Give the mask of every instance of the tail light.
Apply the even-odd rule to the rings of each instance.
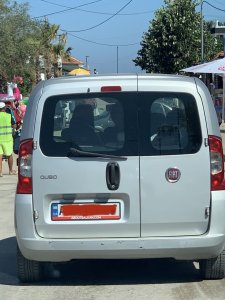
[[[211,174],[211,190],[223,190],[225,189],[224,176],[224,165],[223,152],[222,143],[221,139],[215,136],[209,136],[209,144],[210,154]]]
[[[32,158],[33,144],[33,140],[29,139],[30,140],[25,140],[21,142],[19,150],[18,165],[18,179],[17,190],[17,194],[32,194]]]

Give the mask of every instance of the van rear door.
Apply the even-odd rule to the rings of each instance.
[[[34,138],[37,147],[33,152],[33,196],[34,208],[37,218],[35,222],[37,233],[44,238],[91,238],[140,237],[139,168],[139,163],[137,133],[137,111],[135,105],[136,93],[118,92],[66,94],[62,88],[62,94],[58,96],[51,96],[44,101],[40,102],[38,116],[43,111],[40,127],[36,125]],[[113,119],[116,114],[117,120]],[[58,120],[59,115],[62,119]]]
[[[141,237],[156,236],[165,236],[200,235],[206,233],[209,223],[210,191],[210,166],[209,149],[207,143],[208,136],[203,108],[201,100],[197,93],[191,94],[190,91],[184,92],[185,88],[170,85],[167,91],[149,91],[139,92],[140,104],[140,121],[141,145],[140,168],[141,220]],[[177,89],[177,93],[172,91]]]

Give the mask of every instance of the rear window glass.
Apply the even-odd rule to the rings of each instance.
[[[107,94],[83,95],[68,95],[48,98],[45,103],[42,120],[41,131],[41,136],[40,140],[41,148],[45,155],[54,156],[66,156],[71,147],[87,152],[95,152],[114,155],[138,155],[137,128],[136,110],[134,109],[135,103],[132,92],[126,96],[119,93],[113,94],[105,93]]]
[[[177,94],[167,93],[157,94],[159,93],[151,93],[152,101],[150,101],[146,98],[143,104],[143,116],[145,116],[142,120],[142,154],[146,155],[185,154],[194,153],[198,151],[201,145],[202,141],[201,129],[196,101],[192,95],[181,93]]]
[[[43,110],[40,137],[40,144],[42,152],[48,156],[67,156],[71,148],[75,148],[87,152],[94,152],[112,155],[122,155],[129,156],[146,155],[146,156],[157,155],[191,154],[198,151],[202,142],[201,130],[196,102],[193,96],[185,94],[142,92],[139,93],[127,92],[121,93],[111,93],[64,95],[56,96],[46,99]]]

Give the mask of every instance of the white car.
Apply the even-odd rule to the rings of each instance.
[[[214,106],[206,87],[198,78],[167,75],[94,75],[83,77],[66,77],[40,82],[31,93],[24,121],[19,150],[19,177],[15,200],[15,227],[18,246],[17,254],[18,276],[22,282],[43,280],[43,269],[51,262],[64,262],[77,259],[125,259],[174,258],[180,260],[199,261],[202,278],[213,279],[223,278],[225,273],[225,193],[223,151],[219,127]],[[57,109],[59,102],[61,107],[67,107],[68,101],[73,109],[67,111],[69,122],[56,122]],[[108,117],[99,131],[99,114],[94,114],[94,109]],[[156,106],[164,107],[164,112],[156,111]]]

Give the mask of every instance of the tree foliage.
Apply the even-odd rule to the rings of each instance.
[[[36,63],[36,74],[37,80],[39,76],[38,74],[41,70],[40,64],[42,63],[48,80],[52,75],[52,67],[55,78],[61,75],[61,69],[59,66],[59,60],[67,56],[67,52],[65,48],[67,42],[67,38],[66,34],[58,34],[60,26],[55,24],[51,24],[46,20],[39,22],[39,31],[37,31],[36,46],[37,52],[35,61]]]
[[[173,0],[175,1],[164,0],[165,6],[156,11],[154,19],[150,23],[148,31],[143,35],[143,39],[141,43],[142,48],[138,52],[138,56],[133,60],[135,64],[148,72],[165,73],[176,73],[183,68],[190,66],[199,62],[201,58],[201,18],[200,13],[196,12],[197,1],[191,0]],[[206,22],[204,22],[204,39],[205,59],[207,60],[212,59],[214,55],[218,52],[221,43],[216,43],[214,38],[211,36]]]
[[[1,55],[0,74],[1,78],[5,80],[12,80],[15,75],[21,75],[25,72],[29,72],[32,71],[32,65],[27,63],[30,57],[34,52],[34,45],[31,43],[34,39],[34,34],[36,26],[35,22],[31,19],[27,13],[27,4],[18,5],[16,2],[10,3],[12,1],[0,0],[0,51]]]
[[[59,25],[49,23],[48,20],[40,21],[32,19],[28,13],[29,7],[27,3],[23,4],[19,4],[15,1],[9,0],[0,0],[0,51],[1,55],[0,74],[0,79],[3,81],[12,81],[15,76],[22,76],[25,82],[28,86],[25,90],[26,94],[30,88],[31,90],[31,84],[37,82],[40,78],[40,72],[46,72],[47,78],[51,77],[52,73],[52,66],[56,68],[55,74],[55,76],[61,75],[56,71],[60,71],[57,63],[59,56],[62,57],[69,55],[65,49],[67,40],[65,34],[58,35]],[[44,65],[40,66],[42,62]]]

